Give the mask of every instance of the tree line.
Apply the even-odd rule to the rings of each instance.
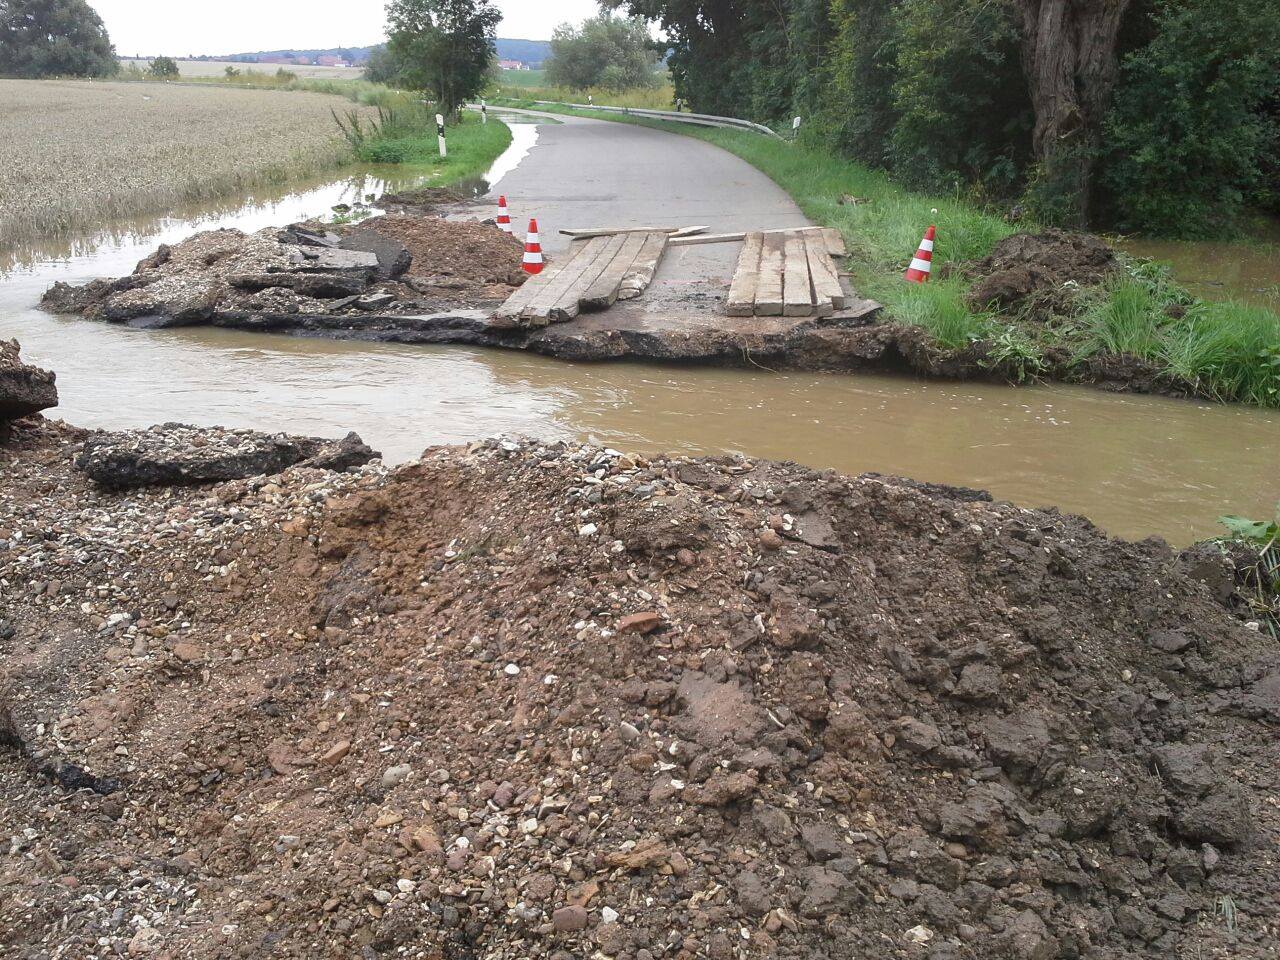
[[[1046,222],[1193,237],[1213,235],[1240,222],[1250,208],[1280,213],[1280,21],[1270,0],[604,0],[604,5],[658,23],[671,41],[675,92],[697,110],[780,124],[799,114],[806,119],[803,134],[849,157],[887,170],[899,181],[915,187],[961,192],[975,199],[1013,204]]]

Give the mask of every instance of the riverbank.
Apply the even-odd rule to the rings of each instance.
[[[511,960],[554,955],[824,957],[1095,957],[1148,954],[1263,958],[1276,938],[1277,739],[1280,665],[1273,642],[1237,618],[1232,573],[1218,553],[1107,539],[1083,519],[996,503],[973,491],[881,477],[849,478],[761,460],[642,457],[589,447],[508,440],[437,449],[398,471],[372,463],[337,473],[306,466],[214,484],[106,489],[77,467],[99,437],[36,421],[0,452],[0,577],[17,586],[0,622],[0,807],[15,839],[0,872],[0,936],[8,950],[155,952],[197,958],[272,950],[429,956],[464,951]]]
[[[1132,388],[1280,407],[1280,313],[1236,303],[1197,300],[1174,282],[1165,268],[1125,258],[1086,282],[1056,270],[1054,262],[1032,263],[1040,281],[994,300],[975,294],[980,264],[1017,233],[1037,237],[1043,232],[1031,223],[1010,224],[953,198],[915,194],[892,183],[884,174],[834,156],[806,143],[789,143],[741,131],[700,128],[641,117],[593,113],[507,100],[509,105],[652,127],[708,141],[750,162],[786,190],[812,221],[840,229],[850,250],[849,268],[856,288],[885,305],[888,319],[923,328],[963,375],[993,375],[1018,380],[1041,378],[1089,382],[1101,371],[1137,370]],[[901,274],[928,224],[938,224],[933,284],[904,284]],[[1102,377],[1110,385],[1125,378]]]

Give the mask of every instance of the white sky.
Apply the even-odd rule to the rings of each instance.
[[[288,48],[326,48],[338,46],[368,46],[384,40],[385,0],[207,0],[88,0],[103,19],[120,56],[147,55],[217,55]],[[597,0],[494,0],[505,16],[497,31],[499,37],[514,39],[549,39],[554,28],[562,22],[577,22],[598,12]]]

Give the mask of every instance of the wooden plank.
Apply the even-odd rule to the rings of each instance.
[[[571,312],[556,312],[564,296],[591,266],[610,243],[610,238],[598,237],[590,240],[568,260],[565,266],[550,283],[541,288],[520,314],[523,318],[568,319],[578,314],[576,299]]]
[[[578,277],[569,284],[551,309],[551,318],[563,320],[571,319],[580,313],[582,297],[612,262],[626,241],[626,235],[619,235],[597,237],[587,242],[602,244],[596,249],[594,257],[590,262],[585,264]]]
[[[814,311],[813,293],[805,241],[802,233],[795,233],[784,235],[784,260],[783,315],[791,317],[810,316]]]
[[[671,246],[679,246],[731,242],[741,241],[745,239],[747,232],[732,232],[734,233],[711,234],[689,237],[679,237],[671,240]],[[815,231],[820,231],[826,228],[814,227],[786,228],[773,229],[762,231],[765,235]]]
[[[826,316],[845,305],[845,296],[828,251],[825,238],[813,233],[803,234],[808,258],[817,316]]]
[[[640,296],[652,281],[668,244],[668,235],[660,233],[650,233],[631,267],[624,275],[618,295],[618,300],[629,300]]]
[[[756,232],[747,235],[736,267],[727,302],[727,312],[729,316],[751,316],[754,312],[758,279],[760,274],[761,258],[764,240],[764,233]]]
[[[783,312],[785,238],[780,234],[764,234],[754,306],[754,314],[760,316],[781,316]]]
[[[642,226],[640,227],[606,227],[571,229],[561,229],[559,233],[566,236],[581,238],[589,238],[599,236],[609,236],[622,233],[646,233],[659,232],[669,234],[675,234],[686,228],[675,226]]]
[[[495,312],[495,318],[514,319],[520,316],[522,312],[536,296],[555,280],[568,263],[573,262],[571,257],[562,262],[545,264],[543,272],[529,277]]]
[[[618,298],[623,277],[632,267],[647,238],[645,234],[628,233],[621,248],[611,262],[582,296],[581,301],[584,308],[595,309],[605,309],[612,305]]]
[[[709,225],[696,225],[682,228],[668,235],[672,239],[681,238],[703,234],[709,229]]]
[[[828,253],[831,257],[844,256],[848,255],[843,236],[837,228],[826,227],[822,231],[826,244]]]

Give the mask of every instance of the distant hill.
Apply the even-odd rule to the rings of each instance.
[[[335,57],[351,63],[363,63],[377,46],[317,49],[288,49],[231,54],[226,56],[202,57],[193,59],[252,63],[276,60],[280,58],[302,58],[313,60],[323,57]],[[517,60],[538,69],[550,57],[551,49],[549,41],[499,38],[496,42],[498,59]]]
[[[549,41],[514,39],[498,39],[496,42],[498,58],[524,62],[534,68],[540,68],[551,56],[551,45]]]

